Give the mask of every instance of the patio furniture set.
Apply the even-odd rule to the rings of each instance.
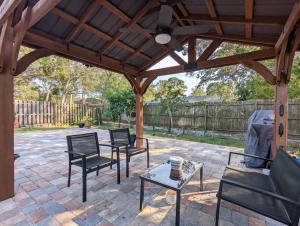
[[[252,155],[233,152],[229,153],[228,165],[225,170],[219,186],[215,225],[219,226],[219,219],[220,205],[222,200],[232,203],[286,224],[294,226],[298,225],[300,214],[300,164],[297,164],[282,148],[273,160]],[[130,134],[129,129],[109,130],[111,142],[110,144],[99,144],[97,133],[91,133],[67,136],[69,163],[68,188],[71,183],[71,166],[74,165],[82,168],[83,203],[86,201],[87,186],[86,179],[88,173],[96,172],[98,177],[100,169],[107,167],[112,168],[112,164],[117,164],[117,183],[120,184],[120,153],[126,154],[126,177],[129,177],[129,166],[131,157],[143,153],[147,153],[147,168],[149,168],[149,141],[145,138],[135,137]],[[149,170],[148,170],[140,176],[141,181],[140,190],[140,211],[143,211],[144,191],[144,185],[145,181],[173,190],[176,194],[176,207],[175,226],[180,225],[180,205],[181,193],[183,189],[198,172],[200,172],[200,191],[203,191],[203,169],[204,163],[193,161],[183,160],[180,169],[180,177],[174,178],[172,162],[169,160]],[[241,155],[250,158],[256,158],[265,161],[270,168],[270,175],[265,175],[258,172],[249,171],[243,168],[234,167],[230,164],[232,155]],[[111,159],[100,155],[100,151],[100,147],[111,147]],[[135,145],[135,139],[144,139],[146,146],[141,148]],[[117,158],[113,159],[115,153]]]

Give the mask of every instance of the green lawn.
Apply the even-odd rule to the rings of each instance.
[[[45,131],[54,130],[61,129],[74,128],[74,126],[64,125],[66,126],[52,127],[36,128],[21,128],[15,129],[15,133],[19,134],[22,133],[28,133],[32,132]]]

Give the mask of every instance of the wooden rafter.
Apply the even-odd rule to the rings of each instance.
[[[23,0],[4,0],[0,6],[0,28],[4,23],[14,11],[17,7],[22,1]]]
[[[276,56],[275,52],[276,51],[272,48],[268,49],[260,50],[257,51],[231,56],[214,59],[206,61],[199,61],[195,67],[189,70],[192,71],[200,70],[204,69],[220,67],[232,65],[239,64],[243,63],[246,60],[250,60],[259,61],[273,58]],[[145,77],[154,75],[158,76],[184,72],[188,71],[188,69],[184,66],[186,65],[180,65],[178,66],[170,67],[159,69],[146,71],[142,71],[140,74]]]
[[[123,21],[127,23],[127,28],[134,26],[141,27],[141,26],[137,24],[138,20],[142,18],[148,11],[149,10],[154,6],[156,2],[154,1],[150,1],[132,18],[131,18],[124,13],[119,9],[111,3],[107,1],[104,1],[104,3],[102,3],[105,7],[117,16],[121,18]],[[119,32],[118,32],[109,43],[108,43],[99,51],[101,55],[105,54],[124,34],[125,33]],[[151,37],[151,35],[149,34],[147,35]]]
[[[250,25],[257,25],[278,26],[284,26],[285,22],[287,18],[283,17],[263,16],[259,16],[254,18],[248,19],[244,17],[240,16],[219,16],[216,18],[212,18],[209,16],[205,15],[191,14],[191,15],[184,17],[180,18],[180,21],[194,21],[210,23],[210,24],[221,23],[235,25],[233,24]]]
[[[188,17],[189,15],[189,14],[186,8],[183,4],[183,3],[179,1],[178,3],[177,1],[177,6],[180,11],[181,12],[183,16]],[[192,21],[188,21],[189,25],[194,25],[194,22]],[[177,17],[179,17],[178,15]]]
[[[137,68],[127,65],[122,65],[119,61],[103,55],[100,59],[94,52],[81,47],[71,43],[67,46],[64,41],[56,38],[47,37],[46,35],[42,35],[31,32],[27,32],[24,39],[24,42],[29,45],[38,46],[42,48],[46,48],[53,51],[58,55],[60,55],[70,59],[76,60],[97,66],[102,68],[111,70],[120,73],[126,73],[132,75],[137,74]]]
[[[170,51],[169,54],[179,65],[187,63],[181,58],[181,57],[174,52],[172,51]]]
[[[92,1],[85,12],[83,14],[79,20],[78,24],[75,27],[69,34],[66,39],[66,41],[67,43],[73,40],[74,38],[82,28],[83,26],[87,21],[95,10],[97,9],[98,3],[97,1]]]
[[[199,57],[197,60],[197,63],[201,61],[206,61],[221,44],[222,42],[222,40],[215,40],[210,43],[210,44]]]
[[[245,60],[244,62],[243,60],[243,65],[249,68],[254,70],[264,78],[266,82],[267,82],[271,85],[275,85],[276,83],[276,78],[270,70],[264,65],[263,64],[253,60]]]
[[[214,4],[213,0],[205,0],[205,3],[207,7],[209,14],[211,17],[211,18],[215,19],[217,18],[217,14]],[[216,31],[218,35],[223,35],[223,31],[221,26],[220,23],[216,23],[215,26]]]
[[[265,46],[274,47],[275,43],[276,43],[277,39],[274,37],[267,36],[253,37],[250,39],[246,39],[244,35],[235,35],[225,34],[221,35],[221,36],[216,33],[204,33],[206,34],[201,34],[197,35],[197,37],[205,39],[212,39],[214,40],[219,39],[230,42],[237,43],[253,45],[257,46],[257,45],[261,46]]]
[[[28,29],[34,25],[57,5],[61,0],[50,0],[52,1],[46,0],[39,0],[34,6],[32,9],[31,15],[28,24],[27,29]],[[23,20],[22,20],[16,24],[14,28],[14,32],[16,33],[20,31],[25,25],[25,21]]]
[[[82,26],[82,28],[83,28],[91,33],[95,34],[98,38],[108,41],[112,40],[113,38],[113,37],[106,33],[99,30],[88,24],[84,23]],[[57,15],[74,24],[78,24],[79,23],[79,19],[67,13],[60,9],[56,8],[54,8],[51,12]],[[121,48],[126,50],[130,52],[135,52],[135,49],[132,47],[118,40],[115,44],[119,46]],[[150,60],[151,58],[145,54],[141,53],[136,53],[138,54],[143,58],[147,60]]]
[[[254,0],[245,0],[245,19],[248,20],[252,20],[254,11]],[[245,24],[245,36],[248,40],[249,39],[252,37],[252,24]]]
[[[141,71],[144,71],[151,67],[162,59],[169,55],[172,51],[173,52],[175,51],[169,48],[167,48],[158,55],[152,59],[152,60],[142,67]],[[184,37],[180,42],[182,45],[187,39],[187,37]]]
[[[290,13],[285,25],[281,34],[275,46],[275,48],[276,52],[280,52],[281,47],[286,40],[287,40],[294,29],[296,25],[296,24],[299,20],[300,16],[300,1],[295,1],[294,5],[291,12]]]

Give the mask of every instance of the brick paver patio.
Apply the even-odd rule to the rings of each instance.
[[[88,174],[88,194],[86,203],[81,203],[81,173],[80,168],[73,167],[73,172],[70,189],[67,185],[67,172],[68,164],[66,151],[66,135],[97,131],[101,140],[108,141],[108,135],[107,131],[91,129],[66,129],[62,130],[21,134],[15,135],[15,152],[20,154],[21,158],[17,159],[15,163],[15,197],[4,201],[0,202],[0,225],[91,225],[108,226],[113,225],[117,226],[128,225],[138,226],[163,225],[174,225],[175,219],[175,207],[166,203],[164,196],[166,189],[146,183],[145,190],[145,209],[139,213],[139,190],[140,181],[138,176],[146,169],[146,159],[145,155],[133,157],[131,163],[131,174],[129,178],[125,178],[125,161],[121,161],[121,185],[117,184],[115,166],[112,171],[108,168],[101,170],[98,178],[95,173]],[[218,182],[223,172],[228,156],[228,151],[242,151],[239,149],[185,141],[154,137],[150,137],[151,167],[166,161],[171,155],[178,155],[188,159],[198,160],[205,162],[204,173],[204,192],[199,192],[199,178],[195,176],[183,192],[181,211],[181,225],[192,226],[209,226],[214,224],[214,215],[216,207],[216,192],[218,188]],[[273,221],[236,206],[223,203],[220,216],[221,220],[220,225],[227,226],[266,226],[281,225]],[[101,150],[105,155],[109,155],[109,149]]]

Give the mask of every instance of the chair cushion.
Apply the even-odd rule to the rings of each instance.
[[[91,157],[86,159],[86,168],[88,169],[103,165],[110,164],[111,160],[110,158],[95,156]],[[82,167],[83,163],[81,160],[79,161],[73,162],[73,164],[78,166],[81,167]]]
[[[260,194],[256,192],[245,189],[224,183],[222,193],[222,199],[223,199],[259,213],[279,221],[286,224],[290,224],[291,222],[289,217],[286,212],[286,209],[282,202],[273,198]],[[268,191],[274,192],[275,190],[270,177],[259,173],[253,172],[249,172],[241,170],[236,169],[226,168],[223,178],[231,180]]]

